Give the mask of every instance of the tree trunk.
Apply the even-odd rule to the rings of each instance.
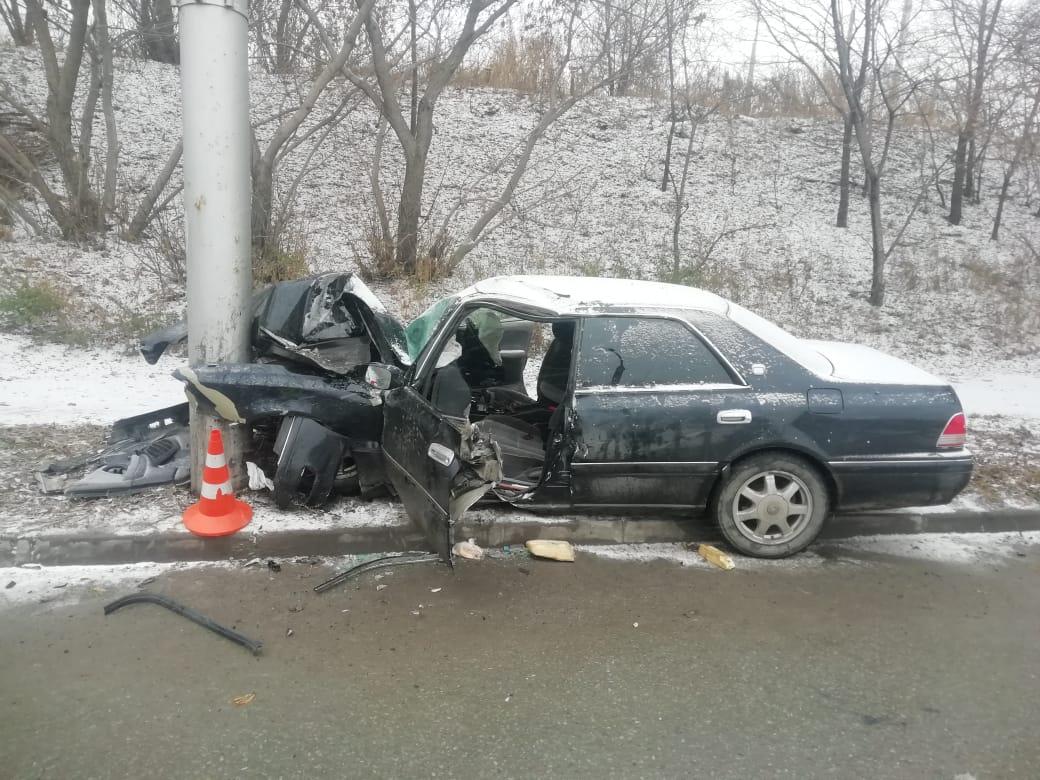
[[[168,184],[181,158],[184,144],[179,140],[159,174],[153,182],[148,192],[140,203],[124,235],[125,240],[137,242],[152,219],[156,204],[160,196]]]
[[[697,130],[697,126],[690,116],[690,122],[691,126],[686,148],[686,153],[680,179],[680,183],[675,195],[675,210],[673,214],[672,239],[673,271],[675,278],[671,281],[678,281],[678,277],[681,267],[681,259],[680,236],[682,218],[686,210],[685,201],[686,189],[689,177],[689,172],[695,135]]]
[[[954,175],[950,199],[950,212],[947,218],[949,223],[955,225],[960,225],[962,218],[962,205],[966,173],[967,153],[969,138],[965,132],[961,132],[958,137],[954,158]]]
[[[410,276],[415,274],[418,249],[418,235],[421,218],[421,208],[426,162],[426,153],[417,149],[414,153],[406,156],[405,174],[400,197],[396,238],[396,262],[402,272]]]
[[[33,8],[27,4],[23,15],[20,0],[0,0],[0,16],[3,20],[13,42],[17,46],[31,46],[34,42],[34,36],[33,23],[30,17]]]
[[[1040,88],[1038,88],[1023,127],[1022,132],[1016,142],[1013,156],[1005,171],[998,199],[998,205],[991,233],[991,240],[998,240],[1004,206],[1012,179],[1020,164],[1024,153],[1032,138],[1031,130],[1040,110]],[[1036,213],[1040,217],[1040,210]]]
[[[851,158],[853,134],[853,124],[850,114],[846,113],[844,120],[842,143],[842,150],[839,189],[839,200],[836,223],[837,228],[848,228],[848,214],[851,182],[850,178]]]
[[[999,240],[999,232],[1005,203],[1012,178],[1013,172],[1010,166],[1005,172],[998,198],[998,203],[990,238],[993,242]]]
[[[138,29],[142,42],[142,49],[146,58],[168,64],[179,64],[179,49],[171,4],[171,0],[141,0],[140,15]]]
[[[975,202],[975,198],[977,183],[977,158],[976,139],[973,135],[969,141],[966,155],[965,170],[963,189],[963,195],[970,202]]]
[[[868,175],[869,185],[869,192],[868,197],[871,220],[872,248],[872,278],[869,302],[874,306],[882,307],[885,297],[885,278],[884,274],[886,254],[884,244],[883,227],[880,198],[880,184],[879,177],[874,171]]]
[[[116,191],[119,150],[119,145],[113,99],[113,89],[114,73],[112,44],[110,38],[105,0],[93,0],[95,12],[97,46],[100,50],[101,64],[101,95],[103,115],[105,119],[106,153],[102,205],[106,213],[114,212]]]
[[[253,161],[251,223],[252,245],[256,256],[262,256],[267,248],[270,237],[271,227],[271,218],[273,211],[273,163],[265,156],[260,156]]]
[[[282,0],[276,22],[275,37],[274,41],[275,51],[274,69],[276,73],[286,73],[291,72],[294,53],[288,42],[288,29],[291,11],[294,5],[293,0]]]

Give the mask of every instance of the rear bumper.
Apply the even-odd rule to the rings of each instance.
[[[828,464],[837,484],[838,491],[837,510],[878,509],[946,504],[967,486],[972,474],[974,459],[970,452],[961,450],[949,453],[921,453],[847,458],[832,461]]]

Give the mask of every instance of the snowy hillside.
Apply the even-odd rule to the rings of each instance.
[[[840,130],[833,122],[717,116],[697,129],[681,243],[687,268],[708,253],[701,269],[685,277],[746,305],[801,336],[862,342],[913,360],[940,375],[971,378],[985,372],[1034,373],[1040,370],[1040,281],[1036,260],[1026,257],[1018,236],[1040,236],[1040,223],[1020,202],[1009,203],[1001,242],[988,241],[992,202],[969,209],[963,227],[948,226],[933,191],[890,259],[888,300],[881,310],[869,306],[869,222],[864,201],[854,196],[849,230],[834,228]],[[494,231],[449,279],[423,289],[403,282],[379,288],[389,307],[409,316],[438,293],[499,272],[538,272],[658,278],[669,271],[673,193],[659,191],[667,128],[665,108],[642,98],[600,99],[580,104],[540,144],[509,221]],[[448,232],[463,234],[508,173],[492,169],[537,118],[537,107],[521,96],[486,89],[446,93],[439,106],[427,188],[427,206],[433,226],[457,210]],[[306,144],[290,155],[278,180],[283,191],[305,164],[294,219],[314,270],[353,269],[373,216],[368,178],[377,118],[364,102],[350,113],[311,159]],[[161,289],[148,269],[143,246],[122,243],[112,231],[101,247],[81,247],[19,234],[0,246],[0,269],[8,285],[19,279],[51,279],[89,319],[101,310],[132,325],[174,316],[182,304],[178,289]],[[146,61],[117,61],[116,102],[121,144],[120,177],[130,212],[180,136],[178,69]],[[919,166],[912,138],[902,137],[888,168],[884,207],[890,235],[896,234],[917,193]],[[44,97],[41,67],[30,50],[6,48],[0,61],[0,75],[16,85],[26,100],[39,105]],[[255,73],[251,85],[254,120],[269,119],[287,104],[286,87],[274,77]],[[384,153],[383,183],[389,193],[401,178],[391,134]],[[673,166],[680,165],[686,141],[673,148]],[[260,143],[271,130],[270,120],[259,129]],[[97,127],[93,142],[104,144],[103,126]],[[114,338],[130,339],[125,326]]]

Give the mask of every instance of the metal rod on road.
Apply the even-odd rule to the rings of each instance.
[[[188,353],[190,366],[250,362],[251,291],[252,283],[250,222],[251,194],[251,158],[247,46],[248,0],[178,0],[182,94],[184,202],[187,286]],[[229,430],[224,422],[203,414],[192,405],[192,486],[197,492],[209,430],[217,425],[223,428],[225,450],[236,487],[244,481],[243,446],[247,430]]]

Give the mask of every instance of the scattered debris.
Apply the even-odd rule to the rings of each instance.
[[[259,655],[262,648],[262,642],[247,637],[214,621],[208,617],[165,596],[155,593],[146,592],[127,595],[104,606],[104,614],[108,615],[121,608],[136,603],[153,603],[168,609],[217,634],[248,649],[255,655]]]
[[[268,559],[266,564],[267,568],[273,572],[277,573],[281,572],[282,568],[280,564],[273,559]]]
[[[527,568],[522,566],[518,567],[518,571],[522,574],[526,575],[530,575],[531,571]]]
[[[700,544],[697,548],[697,553],[705,560],[719,568],[725,570],[731,570],[735,568],[735,564],[732,557],[712,545],[704,544]]]
[[[16,586],[16,582],[12,580],[13,581],[10,581],[6,584],[5,589],[10,589]]]
[[[146,444],[139,443],[124,451],[103,457],[98,468],[64,488],[64,495],[75,498],[93,498],[132,493],[167,484],[184,484],[190,479],[190,452],[189,435],[187,429],[178,429]]]
[[[633,628],[637,628],[639,627],[639,623],[637,622],[633,622]]]
[[[316,593],[323,593],[353,578],[374,570],[391,566],[424,563],[436,563],[441,559],[437,554],[427,553],[410,552],[390,556],[386,556],[358,564],[320,583],[313,588]]]
[[[143,580],[137,584],[138,589],[146,586],[153,583],[158,579],[154,575]]]
[[[438,588],[432,588],[430,592],[433,593],[437,593],[441,592],[442,588],[440,587],[436,587]]]
[[[377,585],[376,586],[376,591],[380,591],[388,587],[386,584],[381,583]]]
[[[567,562],[573,562],[575,558],[574,553],[574,549],[570,542],[553,540],[542,540],[530,540],[526,542],[526,549],[535,557]]]
[[[294,631],[292,628],[288,628],[286,632],[286,637],[290,638],[294,636]]]
[[[232,698],[231,703],[236,706],[246,706],[250,704],[255,700],[256,696],[255,692],[250,692],[250,693]]]
[[[456,543],[451,550],[453,554],[462,558],[474,560],[481,560],[484,556],[484,550],[475,543],[475,539],[471,539]]]
[[[36,563],[24,563],[20,564],[19,568],[27,569],[32,570],[43,570],[43,565]]]
[[[243,568],[254,566],[259,566],[264,564],[263,560],[259,558],[253,558],[242,564]]]
[[[144,414],[118,420],[112,426],[105,446],[77,456],[43,464],[37,472],[37,479],[44,494],[60,493],[77,498],[106,497],[111,495],[133,493],[160,485],[185,482],[189,479],[188,405],[184,403]],[[95,464],[99,466],[81,478],[69,483],[69,474]]]
[[[248,476],[248,485],[250,490],[255,491],[268,490],[273,492],[274,486],[273,480],[269,479],[259,465],[248,460],[246,464]]]

